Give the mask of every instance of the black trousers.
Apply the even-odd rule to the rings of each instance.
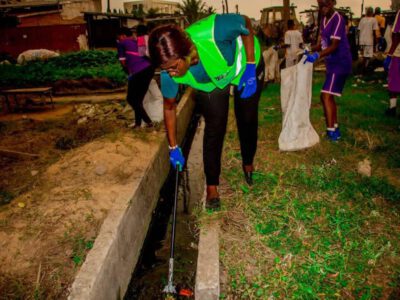
[[[154,68],[151,66],[137,73],[130,76],[128,82],[127,102],[131,105],[134,110],[135,114],[135,124],[140,126],[143,119],[147,124],[152,122],[150,118],[146,112],[143,106],[143,101],[147,91],[150,83],[154,75]]]
[[[203,159],[207,185],[219,185],[219,179],[221,171],[221,158],[224,138],[226,131],[229,107],[230,88],[229,86],[224,89],[216,89],[209,93],[197,91],[197,101],[205,120],[205,128],[203,144]],[[252,165],[257,148],[258,130],[258,106],[264,79],[264,65],[261,60],[257,70],[257,90],[255,94],[249,98],[243,99],[240,98],[241,91],[234,89],[234,108],[237,124],[243,165]]]

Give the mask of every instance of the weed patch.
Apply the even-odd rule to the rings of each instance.
[[[259,144],[253,186],[249,187],[244,183],[235,124],[230,120],[224,154],[224,164],[228,166],[222,173],[232,194],[223,200],[227,210],[222,213],[223,224],[221,259],[227,274],[227,285],[222,298],[252,299],[389,299],[398,293],[399,288],[398,277],[400,270],[400,238],[399,202],[400,198],[397,146],[399,120],[386,119],[383,115],[387,100],[381,85],[350,87],[355,81],[350,79],[344,96],[339,100],[343,138],[339,143],[333,144],[321,139],[320,145],[302,152],[282,153],[276,150],[281,120],[278,85],[270,85],[263,93],[263,98],[260,104],[260,125]],[[319,95],[322,79],[318,74],[315,79],[311,120],[318,132],[323,132],[324,121],[319,103]],[[367,157],[372,161],[372,177],[364,177],[357,173],[357,163]],[[240,220],[233,218],[230,211],[240,209]],[[240,221],[245,225],[246,230],[238,230]]]

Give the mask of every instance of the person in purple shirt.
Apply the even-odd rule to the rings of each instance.
[[[388,88],[390,100],[389,101],[389,107],[385,113],[387,116],[394,117],[396,116],[397,98],[400,93],[400,11],[398,11],[396,15],[395,21],[392,28],[392,43],[386,58],[384,62],[384,67],[388,74]]]
[[[346,24],[344,19],[334,8],[336,0],[318,0],[318,4],[323,17],[321,20],[320,33],[320,42],[312,48],[313,53],[306,53],[307,57],[305,63],[309,62],[313,63],[320,58],[325,57],[326,69],[326,79],[321,92],[321,101],[323,106],[326,119],[327,131],[327,136],[329,140],[336,141],[341,138],[337,117],[337,106],[335,100],[335,96],[341,96],[347,77],[352,72],[352,60],[350,48],[346,33]]]
[[[117,34],[117,47],[119,60],[124,69],[128,74],[128,81],[127,102],[133,107],[135,114],[135,122],[129,126],[135,129],[141,128],[142,120],[146,123],[146,127],[153,127],[153,123],[143,107],[143,101],[155,71],[149,59],[140,52],[137,40],[132,37],[132,33],[128,28],[122,27]]]

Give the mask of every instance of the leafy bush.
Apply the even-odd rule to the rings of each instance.
[[[125,83],[126,77],[118,61],[117,56],[115,51],[83,51],[65,54],[58,57],[52,58],[47,61],[34,61],[22,66],[16,65],[0,65],[0,87],[19,87],[40,85],[47,84],[51,84],[59,80],[66,79],[77,80],[85,78],[107,78],[113,82],[121,85]]]
[[[106,65],[117,64],[118,62],[116,51],[108,51],[93,50],[89,51],[82,51],[69,53],[53,58],[48,61],[48,64],[53,67],[60,68],[65,68],[69,69],[74,68],[89,68],[102,66]]]

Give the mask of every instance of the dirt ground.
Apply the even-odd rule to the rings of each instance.
[[[132,122],[132,111],[126,110],[120,102],[106,102],[101,104],[57,105],[55,110],[46,110],[42,112],[0,115],[0,166],[1,170],[0,187],[0,299],[65,299],[68,293],[68,289],[85,258],[87,251],[92,248],[95,238],[108,211],[126,200],[136,179],[140,178],[149,160],[154,154],[157,144],[164,135],[159,128],[153,129],[143,129],[134,132],[126,126]]]

